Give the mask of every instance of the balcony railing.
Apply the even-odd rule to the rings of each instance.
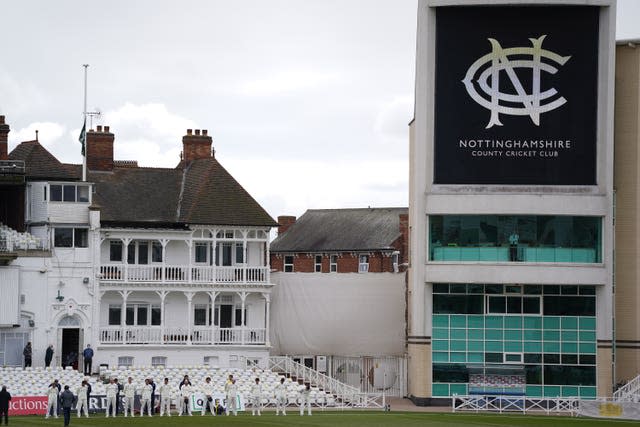
[[[190,343],[194,345],[264,345],[266,341],[266,328],[226,328],[199,326],[194,326],[190,332],[188,328],[181,327],[141,326],[127,326],[123,328],[119,326],[100,327],[100,344],[125,344],[129,345],[146,344],[186,344]]]
[[[104,264],[100,266],[101,282],[125,282],[129,283],[142,282],[166,284],[183,283],[222,284],[268,284],[268,267],[242,266],[202,266],[164,265],[110,264]]]

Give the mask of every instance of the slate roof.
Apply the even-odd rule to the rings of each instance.
[[[270,252],[316,252],[377,250],[391,249],[391,244],[401,235],[399,227],[399,214],[408,214],[408,208],[359,208],[357,209],[330,209],[308,210],[284,233],[278,236],[270,245]]]
[[[135,167],[129,164],[120,167],[117,163],[112,172],[88,171],[87,181],[96,183],[93,204],[101,209],[101,221],[103,225],[144,226],[157,226],[193,224],[245,226],[276,226],[277,224],[259,204],[224,168],[214,157],[192,161],[184,170],[180,164],[176,169]],[[82,172],[81,165],[62,164],[36,140],[19,144],[10,154],[9,159],[25,161],[27,180],[80,180]]]

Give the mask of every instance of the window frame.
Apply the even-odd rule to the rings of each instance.
[[[89,248],[88,228],[78,227],[54,227],[53,234],[53,248]],[[70,230],[71,234],[68,238],[70,239],[69,245],[60,245],[59,240],[58,233],[64,230]],[[82,244],[80,244],[81,237],[76,236],[79,232],[83,232],[86,238]]]
[[[49,184],[49,201],[58,203],[90,203],[91,199],[90,185],[84,184],[61,183],[59,184]],[[45,200],[47,199],[45,191]]]
[[[314,272],[322,272],[322,263],[323,255],[321,254],[317,254],[315,255],[314,256]]]
[[[294,255],[284,255],[283,260],[283,272],[294,272],[294,263],[295,259]],[[290,263],[287,262],[288,259],[290,259]]]
[[[338,254],[332,254],[329,256],[329,260],[330,266],[329,271],[333,273],[337,273],[338,271],[338,258],[339,258]],[[334,261],[335,259],[335,263]]]
[[[358,257],[358,273],[367,273],[369,272],[370,260],[370,255],[368,254],[359,254]]]

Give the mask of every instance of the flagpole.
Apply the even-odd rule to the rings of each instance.
[[[89,64],[83,64],[84,70],[84,106],[83,113],[85,126],[86,126],[87,110],[87,71]],[[86,158],[87,150],[87,139],[85,136],[85,143],[83,159],[82,177],[82,181],[86,181],[87,167],[87,162]]]

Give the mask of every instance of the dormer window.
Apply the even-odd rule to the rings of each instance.
[[[50,201],[55,202],[77,202],[84,203],[89,202],[89,185],[83,184],[51,184],[49,189],[50,195]]]

